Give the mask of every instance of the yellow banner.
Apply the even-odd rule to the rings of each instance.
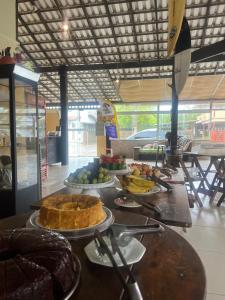
[[[174,55],[173,54],[179,36],[183,20],[183,18],[185,11],[185,0],[168,0],[168,45],[167,50],[168,56]]]

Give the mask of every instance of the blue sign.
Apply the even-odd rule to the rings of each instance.
[[[118,137],[117,134],[116,126],[111,124],[112,125],[105,125],[106,135],[107,136],[112,138],[116,138]]]

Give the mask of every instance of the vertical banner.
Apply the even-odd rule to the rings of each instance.
[[[183,18],[185,10],[185,0],[168,0],[168,44],[167,49],[168,57],[172,56],[174,52],[175,48],[180,32],[182,26]]]
[[[100,112],[101,120],[102,121],[104,122],[105,132],[106,137],[116,139],[114,138],[119,138],[118,122],[117,117],[116,111],[114,105],[109,101],[105,100],[101,102]]]

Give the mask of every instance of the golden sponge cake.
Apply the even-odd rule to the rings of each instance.
[[[44,200],[40,209],[39,218],[39,223],[43,226],[50,229],[78,229],[92,226],[101,223],[105,218],[105,213],[102,207],[102,204],[99,198],[87,195],[62,195],[58,195],[50,196]]]

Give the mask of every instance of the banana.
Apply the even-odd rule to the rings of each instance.
[[[128,179],[135,184],[141,187],[151,188],[156,184],[153,181],[147,180],[144,179],[136,176],[131,175],[127,177],[129,178]]]
[[[134,185],[135,186],[131,185],[129,185],[126,187],[129,192],[134,194],[139,193],[145,193],[149,190],[144,189]]]
[[[145,187],[150,189],[151,188],[156,184],[152,181],[141,181],[134,179],[132,182],[137,185],[141,187]]]

